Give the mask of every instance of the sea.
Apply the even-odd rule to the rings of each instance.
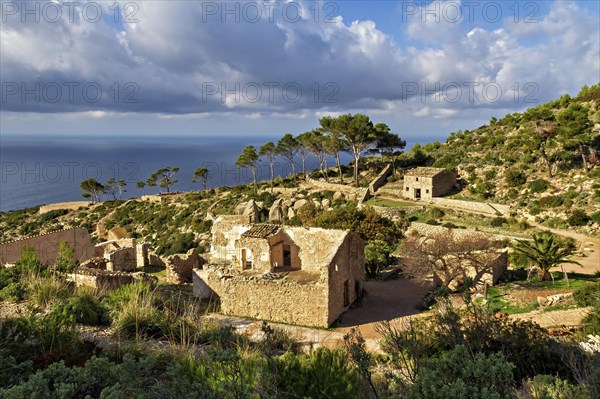
[[[175,179],[179,181],[171,187],[170,191],[188,191],[201,189],[200,185],[192,182],[194,171],[201,165],[209,170],[208,187],[229,186],[251,182],[253,177],[248,169],[236,169],[235,161],[246,145],[254,145],[257,149],[266,142],[278,140],[273,137],[238,137],[228,136],[178,137],[174,136],[148,138],[124,137],[115,138],[31,137],[24,138],[4,136],[0,138],[0,212],[59,202],[83,200],[79,183],[91,177],[102,183],[109,179],[124,180],[126,184],[122,199],[165,191],[157,187],[147,187],[143,190],[136,187],[137,181],[146,181],[151,174],[161,167],[180,167]],[[291,173],[291,165],[284,159],[278,159],[275,165],[276,176],[285,176]],[[268,162],[259,162],[257,173],[258,180],[268,180],[270,176]],[[310,155],[307,159],[307,169],[311,170],[319,167],[315,156]],[[352,159],[345,153],[342,160],[347,164]],[[302,162],[298,158],[295,164],[298,171]],[[334,166],[334,159],[328,159],[328,165]],[[408,148],[415,144],[409,142]]]

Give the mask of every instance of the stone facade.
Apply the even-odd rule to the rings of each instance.
[[[353,303],[361,298],[364,282],[364,242],[356,235],[348,231],[290,227],[263,224],[240,225],[218,218],[212,228],[213,240],[210,253],[211,263],[202,270],[194,270],[194,291],[196,296],[205,297],[212,292],[220,298],[222,313],[300,325],[328,327]]]
[[[142,272],[134,273],[107,270],[109,262],[103,258],[92,258],[85,262],[72,273],[67,275],[70,280],[74,282],[77,286],[88,286],[99,289],[110,291],[115,290],[126,284],[130,284],[135,282],[142,281],[148,282],[153,285],[157,283],[157,278]]]
[[[456,181],[456,177],[454,173],[448,170],[442,168],[418,167],[407,172],[404,176],[404,180],[403,197],[418,201],[419,199],[430,200],[434,197],[442,196],[452,189]]]
[[[58,251],[58,246],[60,241],[65,241],[74,251],[74,256],[75,260],[82,262],[95,256],[95,249],[87,229],[79,227],[73,228],[21,239],[0,245],[0,265],[15,263],[19,258],[23,247],[30,246],[34,248],[37,256],[43,264],[48,266],[54,264]]]

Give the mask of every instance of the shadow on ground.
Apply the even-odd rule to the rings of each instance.
[[[384,321],[406,316],[414,315],[420,313],[416,306],[424,295],[428,293],[431,288],[426,284],[409,279],[403,279],[402,278],[384,281],[376,280],[366,281],[365,288],[367,295],[364,300],[363,306],[351,309],[344,314],[339,322],[338,327],[348,327]]]

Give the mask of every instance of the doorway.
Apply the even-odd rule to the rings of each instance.
[[[421,197],[421,189],[419,188],[420,189],[415,189],[415,197],[416,199],[420,199]]]
[[[291,263],[291,249],[289,245],[283,245],[283,266],[287,268],[291,268],[292,264]]]
[[[344,305],[342,306],[346,307],[350,305],[349,294],[349,280],[345,280],[344,282],[344,286],[343,295]]]

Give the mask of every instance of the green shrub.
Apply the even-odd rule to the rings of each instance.
[[[497,399],[512,398],[512,389],[513,379],[512,373],[513,365],[506,362],[501,354],[493,354],[487,355],[482,353],[472,354],[464,346],[460,345],[438,358],[427,359],[416,380],[410,388],[408,397],[412,399],[478,399],[493,398]]]
[[[63,277],[55,276],[45,277],[39,274],[33,273],[29,273],[28,275],[24,276],[27,299],[31,301],[34,305],[44,308],[48,307],[54,303],[69,296],[71,292],[71,285],[62,278]]]
[[[108,321],[106,308],[101,303],[97,296],[92,293],[86,292],[79,292],[74,296],[61,300],[54,308],[52,312],[66,316],[71,315],[74,317],[76,322],[87,325],[100,325],[107,324]]]
[[[560,379],[560,377],[548,375],[537,375],[532,379],[528,379],[523,385],[523,391],[527,394],[529,399],[587,399],[589,398],[585,392],[585,389],[581,386],[571,384],[569,381]]]
[[[55,262],[55,267],[57,271],[69,273],[76,269],[78,265],[77,261],[74,258],[74,250],[70,247],[66,241],[60,241],[58,246],[58,250],[57,255]]]
[[[577,302],[579,306],[592,306],[600,308],[600,282],[588,282],[575,290],[573,293],[573,297]]]
[[[371,278],[375,278],[381,270],[389,266],[391,262],[391,253],[393,252],[394,248],[389,245],[385,242],[380,240],[373,240],[367,244],[364,249],[365,255],[365,268],[367,276]]]
[[[528,186],[529,190],[533,193],[541,193],[546,191],[549,187],[549,182],[543,179],[536,179],[528,184]]]
[[[427,224],[432,225],[440,225],[440,221],[439,223],[438,221],[434,219],[430,219],[424,222]]]
[[[590,215],[591,220],[595,223],[599,225],[600,225],[600,211],[596,211]]]
[[[508,169],[505,175],[505,181],[509,187],[519,187],[523,185],[527,180],[525,174],[521,171],[517,169]]]
[[[490,223],[491,226],[494,227],[502,227],[504,224],[508,223],[506,219],[502,217],[495,217]]]
[[[585,212],[583,209],[577,209],[573,210],[567,220],[568,224],[571,226],[583,226],[587,224],[591,219],[590,218]]]

